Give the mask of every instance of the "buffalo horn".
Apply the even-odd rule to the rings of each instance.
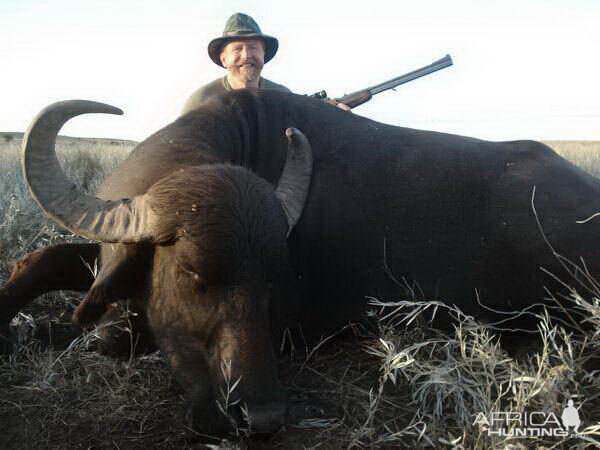
[[[288,223],[288,235],[299,220],[301,215],[308,195],[312,174],[313,161],[311,148],[307,139],[303,133],[295,128],[287,128],[286,133],[288,141],[288,150],[286,163],[276,189],[275,194],[280,201],[287,217]]]
[[[150,240],[155,218],[145,196],[140,196],[131,200],[105,201],[88,195],[81,191],[67,178],[58,161],[55,150],[56,138],[61,127],[70,119],[81,114],[92,113],[123,114],[120,109],[106,104],[81,100],[72,100],[52,104],[39,113],[32,122],[24,136],[22,151],[22,166],[24,177],[34,199],[47,216],[73,233],[96,241],[129,243]]]

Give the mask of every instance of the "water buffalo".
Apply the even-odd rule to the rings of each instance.
[[[417,284],[423,296],[457,304],[468,313],[483,317],[485,312],[475,300],[476,292],[489,307],[513,310],[540,300],[550,279],[540,270],[540,266],[560,275],[562,267],[540,234],[531,206],[532,189],[536,188],[535,204],[541,226],[556,251],[570,258],[584,257],[593,271],[599,234],[592,223],[575,224],[600,209],[600,181],[571,164],[541,143],[526,141],[494,143],[466,137],[385,125],[341,110],[311,98],[273,91],[241,90],[219,96],[144,140],[103,184],[96,199],[82,195],[64,176],[54,155],[54,139],[63,123],[75,115],[90,112],[119,113],[114,107],[86,102],[65,102],[48,107],[34,121],[27,134],[23,167],[32,193],[47,215],[76,234],[101,242],[101,270],[75,315],[80,323],[90,323],[111,312],[107,305],[116,299],[127,299],[138,314],[137,331],[157,343],[189,397],[192,422],[208,432],[221,431],[228,426],[214,405],[223,378],[222,361],[231,361],[232,378],[242,377],[236,394],[246,402],[254,429],[274,430],[285,421],[285,394],[278,383],[273,348],[274,338],[282,328],[300,326],[305,335],[315,335],[363,316],[366,295],[391,298],[402,292],[396,280]],[[84,257],[66,257],[43,274],[34,263],[16,271],[0,295],[0,323],[6,321],[39,291],[85,285],[85,280],[65,280],[63,285],[49,282],[54,276],[95,257],[94,250]],[[288,164],[285,131],[293,126],[305,134],[287,132],[292,155]],[[27,291],[25,279],[36,279],[43,288]],[[315,165],[310,164],[309,142]]]

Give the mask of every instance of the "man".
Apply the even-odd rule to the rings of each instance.
[[[278,49],[278,39],[262,33],[260,27],[250,16],[238,12],[228,19],[222,36],[214,39],[208,44],[208,54],[213,62],[227,70],[226,75],[200,88],[191,95],[186,102],[181,115],[185,114],[195,109],[201,104],[214,95],[230,90],[248,88],[273,89],[290,92],[288,88],[262,77],[261,74],[264,64],[270,61],[275,55]],[[332,100],[327,100],[342,109],[349,110],[348,106]]]

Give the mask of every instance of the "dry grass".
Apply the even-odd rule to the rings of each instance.
[[[566,159],[576,164],[596,177],[600,177],[600,141],[545,141],[545,143]]]
[[[0,184],[0,281],[4,280],[3,275],[9,272],[14,260],[42,245],[77,239],[58,229],[51,221],[45,218],[30,196],[23,180],[20,168],[20,156],[21,137],[16,135],[7,141],[6,137],[14,134],[3,133],[0,137],[0,167],[2,167],[2,180]],[[125,157],[134,144],[129,141],[96,140],[92,139],[59,138],[57,142],[57,152],[61,163],[69,177],[88,192],[94,192],[108,173],[112,171]]]
[[[600,445],[600,404],[598,397],[600,383],[590,362],[598,358],[598,328],[584,332],[580,335],[569,333],[555,324],[546,316],[537,317],[540,343],[530,348],[529,354],[516,358],[510,356],[500,347],[498,338],[491,329],[478,323],[455,308],[435,302],[421,302],[409,301],[384,303],[374,300],[373,304],[380,308],[380,338],[369,351],[380,358],[382,376],[394,385],[404,382],[411,393],[411,402],[423,422],[428,425],[422,437],[434,445],[449,444],[463,448],[528,448],[555,447],[584,448],[590,445]],[[521,428],[517,423],[496,423],[494,427],[488,427],[475,423],[478,414],[482,412],[487,419],[494,413],[524,414],[534,412],[553,413],[559,418],[569,399],[574,399],[576,405],[585,404],[580,413],[583,424],[578,437],[527,437],[503,436],[488,433],[488,428],[495,431],[505,427],[509,436],[515,428]],[[401,343],[397,326],[433,307],[447,310],[454,318],[452,331],[448,333],[433,329],[427,338],[408,344]],[[585,307],[580,297],[573,302],[578,303],[580,316],[598,319],[598,299]]]
[[[125,361],[107,358],[89,350],[93,338],[85,336],[75,339],[67,349],[60,351],[31,344],[21,347],[0,365],[1,394],[0,413],[3,422],[1,442],[3,448],[80,448],[115,446],[142,447],[150,445],[162,446],[167,441],[174,444],[185,437],[185,428],[171,429],[167,426],[177,422],[185,402],[171,384],[171,374],[161,358],[156,354]]]
[[[213,442],[221,448],[354,448],[424,447],[488,448],[575,447],[596,446],[600,427],[600,406],[597,361],[600,342],[600,289],[590,276],[585,298],[572,288],[570,298],[578,312],[578,322],[588,321],[588,328],[572,335],[545,316],[539,317],[540,342],[518,358],[507,354],[500,346],[496,334],[454,308],[408,296],[408,300],[371,300],[377,334],[351,327],[311,348],[296,342],[295,351],[281,355],[279,365],[282,382],[290,390],[290,426],[270,438],[251,436],[243,429],[227,441]],[[0,358],[0,448],[207,448],[183,422],[185,399],[159,354],[122,360],[107,358],[95,352],[96,332],[71,339],[68,323],[69,311],[78,298],[67,292],[43,297],[14,321],[21,343],[11,355]],[[16,258],[42,245],[77,239],[45,220],[30,199],[21,178],[17,157],[19,138],[0,141],[3,177],[0,190],[0,281],[4,280]],[[560,413],[570,397],[574,399],[582,417],[581,437],[564,440],[557,438],[521,439],[492,436],[474,421],[478,413],[539,411]],[[70,176],[91,192],[125,155],[130,144],[122,146],[103,142],[59,141],[59,151]],[[600,175],[600,143],[549,142],[560,153],[596,175]],[[445,308],[454,318],[452,330],[444,332],[428,327],[422,312]],[[223,392],[224,410],[237,380],[233,380]],[[55,345],[47,345],[50,335]]]

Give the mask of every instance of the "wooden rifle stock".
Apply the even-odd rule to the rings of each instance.
[[[351,108],[353,108],[367,102],[372,99],[372,95],[369,89],[365,89],[363,90],[355,92],[336,99],[337,102],[345,104]]]

